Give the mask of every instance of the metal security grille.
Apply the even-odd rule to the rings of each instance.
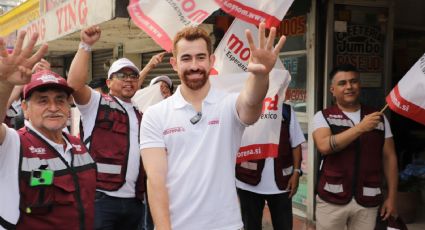
[[[112,48],[107,50],[100,50],[92,52],[92,75],[93,79],[96,78],[107,78],[107,72],[109,68],[110,64],[109,62],[113,57],[113,52]]]
[[[158,76],[161,75],[165,75],[169,77],[173,81],[173,85],[175,86],[180,85],[180,81],[178,77],[177,72],[174,71],[170,63],[170,58],[172,55],[171,53],[167,53],[164,57],[162,62],[149,72],[143,84],[143,87],[147,86],[153,78]],[[142,68],[147,65],[152,56],[160,52],[162,51],[158,52],[144,53],[142,55]]]

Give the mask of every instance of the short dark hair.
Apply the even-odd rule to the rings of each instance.
[[[348,64],[342,64],[344,65],[339,65],[334,68],[330,73],[329,76],[331,81],[332,81],[335,75],[339,72],[352,72],[359,73],[357,69],[354,65]]]

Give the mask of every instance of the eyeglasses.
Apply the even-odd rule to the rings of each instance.
[[[139,75],[135,73],[131,73],[127,74],[127,73],[118,72],[113,74],[113,77],[119,80],[127,80],[125,79],[133,80],[137,80],[139,77]]]

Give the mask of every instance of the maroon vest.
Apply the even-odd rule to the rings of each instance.
[[[277,185],[280,190],[284,190],[287,188],[288,182],[293,172],[293,159],[292,150],[291,146],[289,142],[290,135],[289,131],[290,119],[291,110],[289,105],[283,104],[283,117],[281,127],[280,138],[278,150],[278,156],[274,160],[274,166],[275,180]],[[247,162],[243,162],[239,164],[236,164],[236,178],[241,181],[248,184],[253,185],[258,185],[261,180],[262,171],[263,171],[265,163],[265,158],[260,160],[251,160]]]
[[[383,147],[385,139],[385,131],[384,120],[382,117],[381,121],[375,129],[362,135],[341,151],[327,155],[323,158],[317,189],[318,195],[325,201],[336,204],[346,204],[350,202],[353,196],[360,205],[367,207],[373,207],[381,204],[383,198],[382,191],[383,172],[382,161]],[[345,131],[355,125],[336,105],[322,111],[323,114],[330,127],[332,134],[337,134]],[[376,110],[362,106],[361,109],[361,120],[366,115],[375,112]]]
[[[94,229],[94,210],[96,167],[94,161],[88,153],[86,148],[78,138],[63,134],[72,146],[72,160],[70,166],[66,161],[56,150],[34,132],[25,128],[23,128],[18,131],[20,137],[21,147],[20,168],[19,175],[20,199],[20,218],[17,224],[17,229],[56,229],[60,228],[73,229]],[[54,172],[53,183],[49,185],[30,186],[31,172],[40,169],[46,169]]]
[[[100,101],[99,108],[96,116],[95,125],[91,134],[88,138],[81,136],[82,139],[85,139],[85,145],[90,144],[89,151],[96,162],[98,171],[97,176],[97,188],[108,191],[115,191],[122,187],[125,182],[130,145],[130,129],[129,116],[124,108],[113,96],[102,94]],[[140,159],[139,175],[136,184],[136,197],[143,200],[143,195],[145,191],[145,174],[141,158]],[[142,115],[134,108],[140,125]]]

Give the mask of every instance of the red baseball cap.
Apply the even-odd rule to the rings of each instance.
[[[29,83],[24,86],[23,93],[24,99],[26,99],[36,90],[42,87],[61,89],[70,94],[74,91],[73,88],[69,87],[66,80],[62,77],[56,73],[49,70],[43,70],[33,74]]]

